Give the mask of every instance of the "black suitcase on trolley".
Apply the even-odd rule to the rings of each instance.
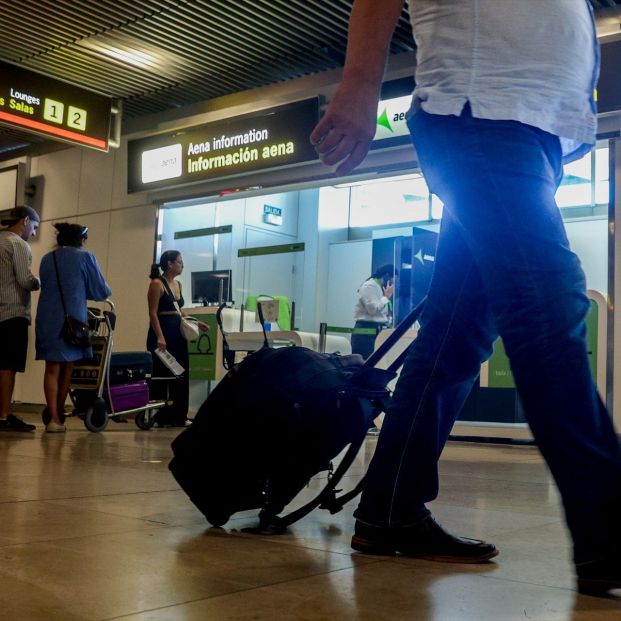
[[[152,374],[153,362],[151,353],[147,351],[137,351],[133,352],[113,352],[111,357],[109,377],[111,385],[125,384],[144,380],[150,378]]]
[[[174,457],[168,466],[177,481],[210,524],[220,527],[236,512],[261,508],[259,531],[280,532],[318,506],[336,512],[360,491],[361,484],[347,494],[337,496],[335,487],[355,458],[375,417],[385,410],[389,396],[387,385],[403,362],[405,351],[385,370],[374,367],[417,319],[422,308],[421,302],[386,341],[365,363],[359,355],[322,354],[302,347],[273,349],[265,345],[229,370],[198,411],[192,426],[181,433],[172,443]],[[299,509],[283,517],[278,515],[317,472],[329,470],[328,483],[318,496]],[[347,447],[347,451],[333,473],[331,461]]]

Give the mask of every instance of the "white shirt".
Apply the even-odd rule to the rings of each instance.
[[[382,324],[386,324],[389,320],[388,314],[389,310],[389,299],[384,296],[382,287],[377,282],[374,278],[370,278],[362,284],[358,290],[358,298],[354,312],[354,317],[355,321],[368,321]]]
[[[599,69],[599,52],[592,10],[587,0],[408,0],[413,30],[417,46],[416,86],[414,94],[426,112],[442,115],[459,115],[468,101],[474,117],[495,120],[513,120],[536,127],[560,137],[566,162],[581,157],[595,142],[596,114],[593,96]]]

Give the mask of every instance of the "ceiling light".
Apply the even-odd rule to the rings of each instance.
[[[128,64],[140,67],[152,67],[157,64],[157,60],[154,55],[146,52],[128,47],[121,47],[108,43],[91,39],[85,39],[78,42],[78,45],[89,49],[93,51],[116,59]]]

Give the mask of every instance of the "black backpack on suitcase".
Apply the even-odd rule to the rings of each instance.
[[[375,364],[418,316],[420,306],[407,318],[408,326],[399,326],[383,346],[365,363],[360,355],[323,354],[301,347],[271,348],[266,346],[250,354],[240,363],[232,366],[198,411],[192,426],[181,433],[172,443],[174,457],[168,466],[177,481],[211,525],[222,526],[236,512],[259,508],[260,530],[280,531],[319,505],[334,513],[359,492],[361,485],[348,494],[336,496],[335,486],[353,461],[375,417],[385,409],[389,393],[386,387],[403,359],[403,354],[386,370],[375,368]],[[315,499],[287,516],[277,516],[317,472],[330,472],[327,485]],[[333,474],[331,461],[349,446]]]

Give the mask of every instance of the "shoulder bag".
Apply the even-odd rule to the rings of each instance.
[[[199,337],[199,331],[198,320],[190,317],[185,317],[182,313],[177,301],[175,298],[173,293],[165,279],[161,277],[161,280],[167,292],[171,298],[174,306],[181,318],[180,325],[180,330],[183,337],[189,342],[196,341]]]
[[[77,347],[84,349],[91,345],[91,337],[89,325],[75,318],[67,313],[62,287],[60,281],[56,255],[56,251],[52,252],[57,282],[64,314],[64,320],[60,335],[68,344]]]

